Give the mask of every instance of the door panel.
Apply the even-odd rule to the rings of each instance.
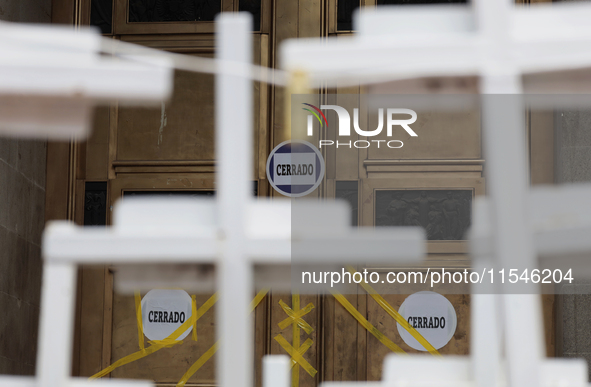
[[[177,384],[181,378],[193,363],[215,343],[215,305],[197,321],[197,341],[193,341],[191,333],[181,343],[168,348],[164,348],[152,354],[116,369],[112,373],[112,377],[153,380],[158,384]],[[123,295],[115,293],[113,299],[113,332],[111,350],[112,362],[139,351],[137,322],[134,295]],[[188,384],[201,384],[210,385],[215,383],[215,357],[207,361],[188,381]],[[197,294],[196,299],[197,307],[202,306],[213,294]],[[147,338],[143,336],[145,349],[151,346]]]

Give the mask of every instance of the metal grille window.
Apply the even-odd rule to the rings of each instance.
[[[194,21],[213,21],[216,14],[221,12],[221,0],[129,0],[129,23],[148,22],[171,22]]]
[[[91,6],[90,25],[98,27],[103,34],[108,34],[112,33],[112,16],[113,0],[91,0]]]
[[[84,226],[102,226],[106,225],[107,203],[107,182],[86,182],[85,187],[84,210]]]
[[[239,11],[243,12],[250,12],[253,16],[253,31],[257,32],[261,30],[260,23],[261,25],[261,0],[239,0]]]

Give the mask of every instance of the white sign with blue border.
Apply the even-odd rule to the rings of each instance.
[[[322,181],[325,171],[325,165],[324,160],[319,150],[313,145],[308,142],[299,140],[292,140],[283,142],[273,149],[267,161],[266,171],[268,180],[275,190],[283,195],[290,197],[299,197],[307,195],[316,189]]]

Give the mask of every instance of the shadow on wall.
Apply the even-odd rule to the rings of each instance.
[[[35,371],[35,366],[40,304],[40,291],[42,267],[41,254],[41,235],[44,227],[45,211],[46,143],[39,141],[29,141],[0,138],[0,308],[3,312],[3,317],[0,321],[0,374],[9,374],[32,375]]]

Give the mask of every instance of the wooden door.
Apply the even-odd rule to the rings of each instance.
[[[148,194],[194,196],[213,195],[215,190],[214,101],[212,75],[176,71],[173,98],[157,107],[131,108],[113,102],[109,108],[98,109],[95,116],[93,135],[87,142],[73,147],[76,153],[71,160],[75,178],[70,203],[74,218],[79,224],[98,225],[111,224],[113,207],[120,198]],[[77,329],[74,352],[74,374],[90,377],[141,350],[133,289],[131,293],[120,292],[115,285],[123,274],[119,267],[85,267],[80,269],[79,282]],[[106,377],[151,379],[162,386],[177,385],[189,368],[202,358],[202,363],[186,381],[186,385],[215,385],[215,358],[212,347],[215,342],[215,304],[199,318],[197,325],[197,342],[190,336],[184,339],[182,344],[166,347],[114,369]],[[119,35],[116,38],[155,48],[192,55],[212,57],[214,53],[214,37],[210,34],[178,35],[142,35]],[[255,166],[264,163],[267,151],[268,87],[255,84],[253,88],[255,114],[253,118],[257,133],[254,140]],[[263,331],[268,325],[266,321],[267,297],[263,297],[253,314],[257,345],[253,358],[257,380],[260,380],[260,358],[267,352]],[[268,36],[255,32],[253,49],[256,62],[268,66],[269,48]],[[199,276],[198,281],[213,283],[214,267],[191,267]],[[264,194],[267,188],[257,168],[252,175],[254,195]],[[213,285],[204,293],[194,293],[197,311],[210,299],[215,291]],[[144,338],[143,348],[151,352],[151,344]],[[141,297],[149,289],[141,288]],[[253,298],[259,292],[253,289]]]
[[[114,102],[108,107],[96,110],[93,136],[84,144],[50,145],[48,179],[56,176],[51,167],[61,168],[54,181],[60,188],[58,194],[66,197],[63,216],[84,224],[87,201],[101,203],[105,224],[111,223],[111,205],[121,196],[151,192],[197,195],[215,190],[213,76],[176,72],[174,98],[156,109],[127,108]],[[423,192],[437,204],[450,190],[455,201],[467,201],[485,193],[485,161],[482,154],[479,115],[473,112],[463,117],[433,113],[421,114],[421,124],[431,135],[421,135],[419,144],[393,156],[381,149],[363,150],[352,155],[344,149],[329,149],[325,154],[327,166],[325,181],[314,195],[321,198],[339,198],[350,202],[352,225],[362,227],[376,227],[397,222],[386,215],[393,195],[401,194],[408,203],[419,203]],[[383,357],[392,352],[392,344],[409,353],[416,353],[400,338],[395,320],[359,285],[353,291],[338,298],[333,295],[300,295],[270,291],[260,302],[253,313],[255,346],[253,356],[256,384],[260,387],[261,359],[264,354],[287,354],[295,349],[303,353],[293,366],[292,386],[316,386],[322,380],[380,380]],[[110,267],[83,267],[80,272],[74,375],[91,376],[140,349],[134,295],[114,291],[114,284],[121,273]],[[351,35],[350,28],[339,28],[338,1],[330,0],[325,3],[314,0],[264,0],[260,31],[253,33],[255,63],[277,68],[279,45],[287,38]],[[215,308],[214,304],[197,322],[197,342],[190,337],[178,344],[117,368],[109,375],[113,377],[153,379],[161,386],[175,386],[190,367],[210,350],[215,341]],[[115,0],[113,38],[173,52],[212,57],[215,49],[212,23],[198,27],[195,23],[128,23],[125,17],[127,0]],[[279,196],[270,189],[265,177],[265,163],[269,151],[282,140],[284,98],[281,89],[255,84],[255,170],[252,177],[258,196]],[[529,115],[528,134],[533,183],[551,183],[552,151],[551,118]],[[465,240],[451,237],[464,229],[460,225],[455,232],[431,226],[433,238],[428,242],[428,265],[458,270],[470,267]],[[458,328],[449,343],[438,351],[442,354],[467,354],[470,346],[470,298],[465,290],[438,288],[452,303],[458,316]],[[361,101],[365,89],[361,87],[329,89],[326,103],[359,109],[364,123],[373,128],[376,124]],[[215,358],[208,358],[186,382],[193,387],[215,385]],[[552,296],[545,298],[544,307],[548,353],[553,355],[554,323]],[[411,291],[381,296],[396,311]],[[437,218],[438,208],[424,210],[417,205],[418,218]],[[196,308],[203,306],[212,297],[212,292],[195,295]],[[241,1],[221,0],[220,4],[230,4],[235,9]],[[373,6],[376,0],[360,0],[358,5]],[[48,203],[56,202],[53,190],[48,192]],[[383,275],[392,268],[372,268]],[[546,125],[543,133],[531,129],[535,126]],[[59,156],[59,166],[52,161],[53,154]],[[291,319],[290,313],[301,313],[297,319]],[[207,272],[202,279],[212,278],[212,272]],[[388,339],[377,339],[376,331]],[[261,289],[253,289],[253,299]],[[151,345],[143,338],[145,349]]]

